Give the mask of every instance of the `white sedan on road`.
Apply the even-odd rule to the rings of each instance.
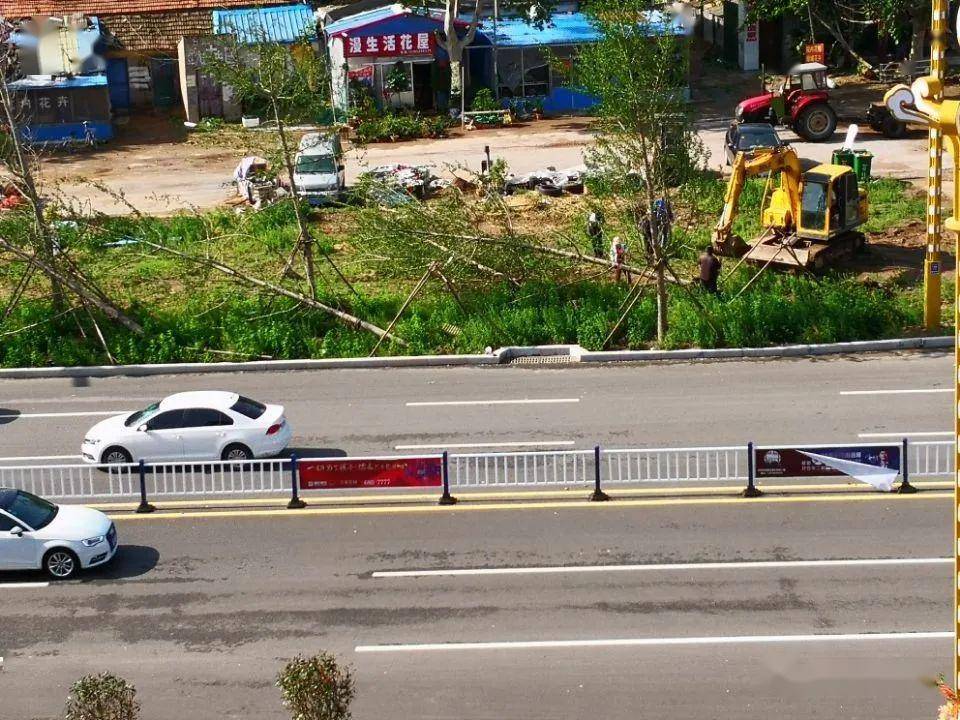
[[[245,460],[275,456],[285,449],[290,442],[292,431],[284,416],[284,407],[277,405],[266,405],[234,393],[218,391],[202,391],[177,393],[132,414],[114,416],[95,425],[87,434],[80,448],[84,462],[106,465],[137,462],[142,459],[148,462],[176,462],[196,460]]]
[[[70,578],[80,570],[107,563],[117,552],[118,545],[116,527],[107,516],[97,510],[83,506],[57,505],[23,490],[0,488],[0,570],[28,570],[42,569],[51,577],[58,580]]]

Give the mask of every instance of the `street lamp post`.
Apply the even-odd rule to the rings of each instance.
[[[941,127],[932,123],[928,129],[928,154],[929,162],[926,230],[927,246],[924,264],[924,325],[927,330],[933,330],[941,325],[941,246],[942,224],[942,167],[943,137]],[[938,81],[941,89],[945,76],[945,56],[949,0],[932,0],[930,76]],[[933,100],[940,101],[943,97],[942,90]]]

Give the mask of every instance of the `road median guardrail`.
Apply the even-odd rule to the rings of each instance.
[[[594,449],[484,453],[301,458],[295,457],[248,461],[143,462],[102,467],[88,464],[0,466],[0,487],[18,488],[59,501],[139,501],[138,512],[151,512],[154,501],[289,496],[289,508],[303,508],[312,493],[336,490],[419,488],[438,492],[441,505],[456,503],[455,491],[550,487],[581,487],[591,490],[590,499],[600,501],[610,499],[602,488],[697,483],[742,484],[744,497],[761,496],[763,483],[771,479],[853,476],[867,457],[867,477],[883,477],[884,484],[899,479],[898,492],[915,492],[910,479],[954,476],[954,441],[904,441],[897,443],[867,443],[843,445],[740,445],[701,447],[606,449],[598,445]],[[845,470],[853,462],[854,471]]]

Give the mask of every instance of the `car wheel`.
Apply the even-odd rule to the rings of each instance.
[[[241,444],[230,444],[222,451],[221,459],[225,461],[236,461],[249,460],[253,459],[253,454],[249,448]]]
[[[80,570],[80,563],[76,555],[70,550],[63,548],[56,548],[47,552],[43,560],[43,568],[49,577],[55,580],[65,580],[74,576]]]
[[[836,128],[837,122],[836,114],[828,104],[818,103],[807,107],[800,113],[795,124],[795,130],[803,139],[814,142],[819,142],[829,139],[833,134]]]
[[[131,464],[133,462],[131,454],[125,449],[119,446],[113,446],[106,449],[101,456],[101,468],[113,472],[120,472],[124,469],[115,466]]]
[[[907,131],[907,124],[890,115],[883,120],[881,131],[884,136],[891,139],[898,139],[904,137]]]

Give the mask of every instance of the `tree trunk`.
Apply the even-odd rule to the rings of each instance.
[[[292,154],[290,149],[285,126],[279,112],[278,104],[275,99],[272,104],[283,156],[284,163],[292,195],[292,200],[299,231],[298,244],[304,256],[306,276],[311,298],[317,299],[317,291],[314,260],[313,255],[313,242],[298,198]]]
[[[462,106],[463,87],[462,62],[463,47],[459,43],[455,43],[456,51],[456,59],[454,59],[454,54],[450,51],[450,71],[451,75],[450,88],[450,108],[460,113]]]
[[[655,266],[657,307],[657,331],[658,345],[663,346],[668,330],[668,296],[666,275],[664,262],[660,259]]]

